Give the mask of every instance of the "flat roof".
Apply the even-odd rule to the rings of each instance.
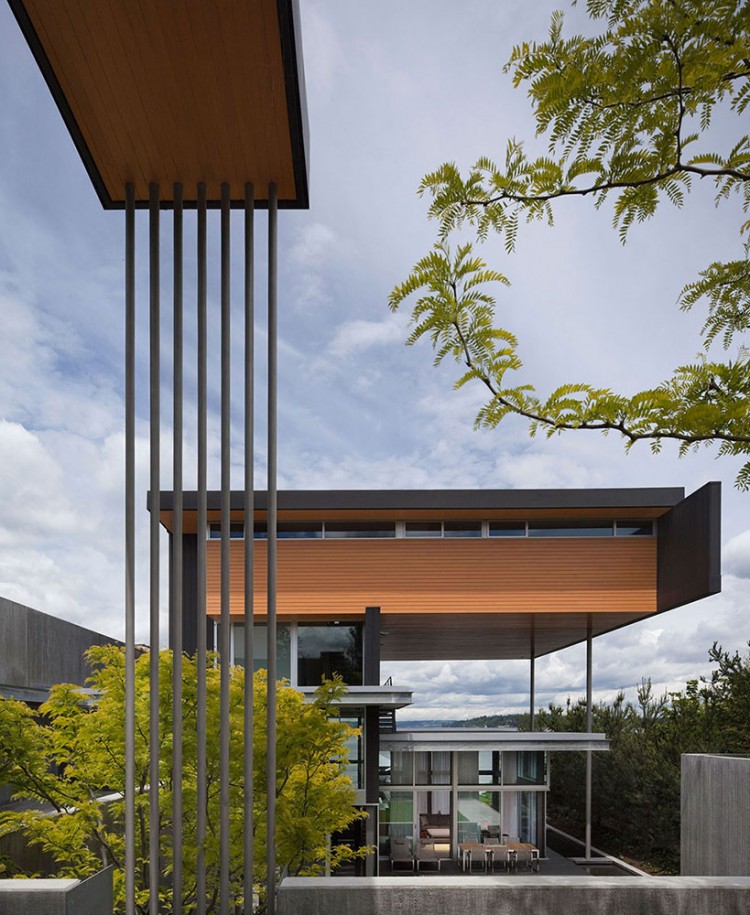
[[[300,520],[327,520],[361,515],[368,518],[399,519],[407,513],[413,518],[438,513],[443,517],[484,517],[494,512],[509,517],[523,517],[525,513],[548,513],[550,517],[572,517],[576,514],[590,518],[624,512],[640,517],[658,518],[685,498],[683,487],[652,488],[544,489],[400,490],[279,490],[278,495],[279,519],[294,517]],[[160,491],[160,520],[171,531],[174,505],[174,491]],[[194,531],[194,516],[197,511],[197,491],[183,492],[183,509],[187,516],[186,532]],[[245,509],[244,491],[234,490],[230,495],[231,520],[242,520]],[[208,520],[217,520],[221,505],[221,491],[212,490],[207,493]],[[259,490],[254,493],[254,511],[262,519],[267,509],[267,492]],[[149,511],[153,500],[150,492],[146,498]]]
[[[81,4],[78,0],[8,0],[105,209],[123,208],[125,182],[134,182],[137,207],[148,206],[149,182],[159,183],[163,207],[173,202],[173,182],[183,182],[185,206],[195,206],[198,182],[205,182],[210,207],[220,204],[220,183],[228,181],[233,206],[244,206],[245,182],[253,182],[257,206],[266,206],[269,182],[277,184],[280,208],[308,207],[308,126],[297,0],[223,0],[220,4],[179,0],[98,0]]]
[[[684,498],[684,487],[657,488],[511,489],[369,490],[278,490],[278,510],[363,510],[380,509],[391,510],[414,509],[446,510],[504,508],[514,509],[672,507]],[[244,491],[232,490],[230,505],[232,510],[245,510]],[[197,510],[197,491],[184,491],[183,496],[184,509],[193,511]],[[160,496],[161,509],[171,511],[174,505],[174,491],[161,491]],[[207,493],[209,510],[220,510],[221,491],[212,490]],[[265,511],[267,506],[267,492],[259,490],[254,493],[255,509]]]
[[[376,706],[392,709],[401,709],[412,704],[413,691],[409,689],[370,685],[366,686],[347,685],[346,690],[340,701],[334,704],[344,707]],[[318,687],[294,687],[305,696],[306,700],[312,701]]]
[[[580,751],[584,750],[609,751],[610,742],[603,733],[543,732],[524,732],[495,729],[445,728],[441,729],[419,729],[380,733],[380,743],[382,750],[409,751],[462,751],[485,750],[527,751]]]

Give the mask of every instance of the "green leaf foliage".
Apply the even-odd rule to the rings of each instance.
[[[624,243],[632,226],[652,217],[664,200],[679,208],[696,180],[714,182],[717,203],[738,195],[745,213],[750,207],[750,136],[740,134],[729,149],[712,149],[710,127],[715,113],[726,120],[743,115],[750,100],[750,10],[742,0],[587,0],[587,14],[600,31],[592,36],[564,36],[564,15],[554,13],[546,42],[525,42],[514,48],[506,67],[516,86],[526,85],[540,135],[547,136],[550,154],[530,160],[521,141],[510,138],[500,165],[485,155],[464,175],[454,163],[445,163],[423,178],[418,192],[430,199],[429,216],[438,222],[438,242],[389,297],[392,310],[415,295],[409,345],[427,335],[435,352],[435,365],[449,356],[463,366],[456,387],[479,379],[490,393],[476,418],[477,427],[494,428],[510,413],[527,418],[531,434],[578,429],[620,432],[627,448],[644,439],[658,453],[664,440],[676,440],[681,455],[699,445],[716,444],[719,455],[750,455],[750,363],[743,339],[750,323],[749,242],[742,242],[743,256],[710,265],[683,288],[678,301],[684,311],[705,302],[704,351],[720,340],[723,348],[738,347],[733,359],[711,359],[706,352],[678,368],[657,387],[627,396],[581,383],[564,383],[547,396],[538,396],[532,383],[509,383],[507,373],[522,368],[515,336],[495,321],[495,300],[481,287],[507,278],[487,267],[466,242],[452,256],[448,241],[455,230],[472,227],[480,243],[498,233],[508,253],[516,247],[520,219],[553,221],[555,200],[566,197],[590,198],[598,208],[611,199],[614,225]],[[740,489],[750,488],[750,461],[743,461],[735,481]],[[750,229],[750,219],[739,227],[740,237]]]
[[[116,912],[124,912],[124,727],[125,711],[124,650],[113,646],[91,648],[87,656],[97,670],[87,683],[97,697],[92,705],[76,685],[56,685],[37,716],[20,702],[0,699],[0,777],[14,786],[15,798],[33,801],[27,808],[0,813],[0,835],[20,830],[28,841],[52,858],[54,875],[83,878],[112,863],[115,867]],[[337,718],[336,703],[345,689],[339,680],[323,682],[313,702],[305,702],[301,694],[280,681],[277,696],[277,866],[289,874],[316,874],[361,854],[342,844],[327,850],[327,837],[363,815],[353,807],[357,795],[343,768],[348,756],[347,743],[357,732]],[[197,684],[195,658],[183,657],[183,829],[184,913],[195,911],[196,815],[197,811],[196,732]],[[136,867],[138,912],[148,913],[149,809],[149,654],[144,654],[136,661]],[[160,652],[159,831],[164,867],[160,912],[172,912],[171,868],[172,780],[172,653]],[[243,667],[230,668],[230,879],[233,897],[241,904],[243,876]],[[220,669],[210,662],[207,671],[207,751],[208,827],[205,848],[208,912],[218,912],[219,826],[219,739]],[[265,670],[254,675],[254,881],[264,907],[266,847],[266,811],[265,730],[267,687]]]

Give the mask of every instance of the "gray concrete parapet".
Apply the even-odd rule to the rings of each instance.
[[[286,878],[279,888],[278,915],[442,915],[596,915],[746,915],[750,910],[750,878],[662,877],[546,877],[535,875],[445,877],[424,875],[420,877],[342,878]]]
[[[113,911],[113,867],[108,867],[83,880],[69,879],[0,879],[0,915],[110,915]]]

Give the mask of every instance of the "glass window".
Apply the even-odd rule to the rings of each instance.
[[[457,821],[458,833],[457,839],[459,843],[481,841],[482,836],[499,835],[501,830],[501,794],[497,791],[475,792],[467,792],[459,791],[458,796]]]
[[[561,521],[529,522],[528,537],[608,537],[613,535],[613,523],[609,521],[568,521]]]
[[[329,678],[338,673],[348,685],[360,685],[362,681],[362,627],[361,623],[347,624],[328,623],[324,624],[298,624],[298,686],[318,686],[323,678]]]
[[[544,793],[527,791],[505,792],[503,802],[502,832],[506,835],[518,837],[521,842],[526,842],[539,846],[543,838]]]
[[[482,537],[482,527],[481,522],[467,521],[446,521],[444,524],[444,537],[458,538],[475,537]]]
[[[322,527],[322,522],[280,522],[277,526],[277,535],[278,539],[317,539],[322,538],[323,534]]]
[[[483,750],[482,751],[458,752],[458,784],[468,786],[488,784],[501,785],[501,753],[497,751]]]
[[[362,745],[363,711],[358,714],[356,709],[348,709],[346,715],[341,715],[340,720],[355,729],[359,729],[359,733],[352,736],[347,740],[346,744],[348,751],[348,761],[345,767],[345,773],[351,780],[354,787],[360,789],[364,787],[364,759]]]
[[[380,751],[379,756],[380,784],[409,785],[414,785],[414,753],[410,751]]]
[[[415,752],[416,785],[451,785],[451,753],[447,751],[438,752]]]
[[[395,522],[378,521],[372,522],[338,522],[326,521],[324,538],[329,539],[370,538],[395,538]]]
[[[408,838],[410,845],[413,839],[413,796],[411,791],[406,792],[396,791],[381,791],[379,795],[379,840],[380,854],[388,856],[390,849],[390,838]]]
[[[509,522],[489,522],[489,537],[522,537],[526,536],[526,527],[525,522],[520,522],[513,521]]]
[[[290,625],[286,623],[278,623],[276,643],[277,647],[277,672],[278,678],[291,679],[291,640]],[[262,669],[267,669],[267,626],[263,624],[256,624],[253,628],[253,672]],[[233,624],[234,644],[234,663],[245,667],[244,640],[244,624]]]
[[[504,753],[503,768],[503,785],[544,785],[546,781],[546,767],[545,753],[541,751],[521,751]]]
[[[405,536],[408,538],[440,538],[442,535],[442,523],[438,521],[436,522],[405,522]]]
[[[625,520],[623,521],[617,521],[615,530],[616,536],[653,536],[653,522],[649,520]]]
[[[230,522],[230,539],[244,539],[244,522]],[[221,522],[209,522],[209,539],[221,539]]]
[[[260,522],[254,524],[254,539],[267,539],[267,526],[265,522]]]

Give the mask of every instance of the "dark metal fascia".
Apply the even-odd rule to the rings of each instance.
[[[279,509],[287,511],[330,511],[337,510],[360,511],[378,510],[399,511],[422,510],[481,510],[485,511],[504,510],[601,509],[623,510],[639,508],[671,508],[684,499],[684,487],[663,488],[538,490],[279,490]],[[236,489],[231,495],[231,509],[237,512],[244,509],[244,493]],[[261,491],[255,491],[255,509],[262,512],[266,507],[266,493]],[[161,510],[171,510],[173,500],[171,491],[163,491],[161,495]],[[184,505],[187,510],[196,510],[196,492],[185,492]],[[219,510],[219,492],[208,492],[208,510]]]

